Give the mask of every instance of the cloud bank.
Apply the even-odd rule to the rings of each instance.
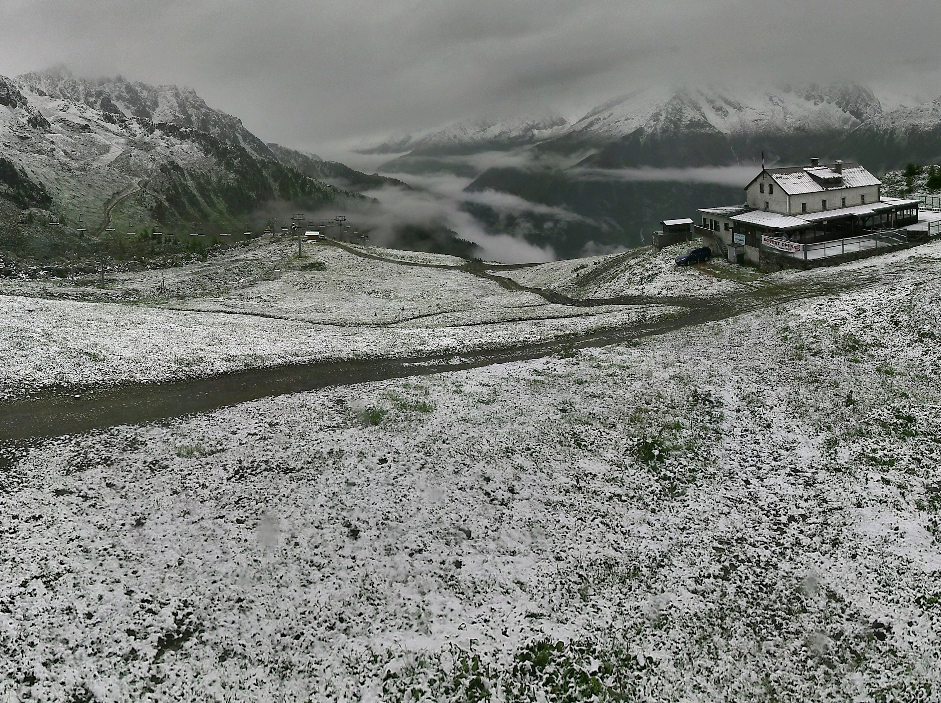
[[[82,76],[123,75],[148,82],[186,84],[198,90],[211,104],[243,118],[247,127],[266,139],[316,151],[325,143],[369,134],[411,131],[481,114],[496,116],[537,112],[551,106],[574,118],[592,105],[633,88],[656,83],[743,82],[752,84],[846,80],[880,84],[900,94],[914,92],[927,100],[941,94],[941,52],[936,51],[941,22],[936,1],[832,0],[825,4],[810,0],[700,0],[695,3],[682,0],[398,0],[141,0],[0,0],[0,74],[9,75],[63,63]]]

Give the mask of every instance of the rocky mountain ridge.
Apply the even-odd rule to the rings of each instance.
[[[436,130],[393,136],[377,145],[356,149],[357,153],[368,154],[408,154],[412,156],[452,156],[467,155],[487,151],[511,149],[531,145],[551,137],[568,126],[568,121],[558,113],[549,113],[536,116],[524,116],[508,119],[478,118],[461,121]]]
[[[48,71],[28,73],[18,76],[16,81],[36,95],[79,103],[99,111],[106,116],[117,116],[167,124],[208,133],[225,143],[240,145],[256,157],[275,158],[266,144],[245,128],[238,118],[210,107],[193,89],[169,85],[154,86],[140,82],[131,82],[120,76],[95,80],[77,78],[63,68]]]
[[[401,155],[382,168],[392,171],[422,173],[441,166],[428,159],[493,151],[520,151],[535,158],[552,154],[578,158],[578,165],[597,168],[680,168],[756,163],[764,151],[769,162],[804,162],[810,153],[825,158],[852,158],[869,164],[876,169],[896,168],[916,157],[929,161],[941,155],[941,101],[886,111],[871,89],[852,83],[836,83],[825,86],[815,84],[766,89],[746,90],[714,86],[684,87],[656,86],[632,92],[599,105],[571,124],[559,116],[499,121],[470,120],[424,134],[395,137],[363,153]]]
[[[151,231],[223,233],[260,232],[267,224],[284,225],[293,213],[358,214],[365,221],[380,221],[384,205],[364,193],[389,187],[410,190],[405,183],[376,174],[372,175],[275,144],[267,144],[247,130],[239,119],[208,106],[194,91],[173,86],[152,86],[119,78],[89,81],[60,70],[0,79],[0,252],[18,252],[31,259],[81,256],[110,239],[145,237]],[[397,221],[385,228],[383,243],[392,246],[411,246],[444,253],[471,252],[474,247],[439,222]],[[186,238],[187,245],[197,245],[201,240]]]
[[[582,164],[605,168],[644,166],[669,166],[690,167],[756,161],[763,149],[775,157],[785,157],[834,139],[859,126],[866,120],[881,116],[883,108],[869,89],[850,84],[839,84],[823,88],[815,86],[777,90],[743,91],[707,87],[674,89],[659,87],[634,92],[598,107],[556,137],[539,144],[540,149],[568,153],[583,150],[597,150]]]

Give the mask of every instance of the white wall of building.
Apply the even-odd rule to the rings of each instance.
[[[802,202],[807,204],[806,213],[813,213],[842,208],[842,198],[846,199],[846,208],[860,205],[864,195],[866,204],[878,202],[880,198],[880,185],[837,189],[825,191],[789,196],[775,183],[769,174],[764,173],[746,189],[747,203],[750,208],[764,210],[767,202],[769,211],[783,214],[798,215],[802,213]],[[760,192],[763,184],[765,193]],[[822,206],[826,200],[826,209]]]
[[[754,181],[746,190],[747,196],[746,202],[749,207],[758,210],[764,210],[766,201],[769,205],[768,210],[772,212],[787,213],[787,194],[773,180],[768,172],[762,172],[761,176]]]
[[[846,202],[845,207],[852,207],[864,204],[861,196],[865,196],[865,204],[870,204],[880,201],[880,186],[866,186],[865,187],[847,188],[822,192],[791,196],[790,209],[789,214],[802,214],[802,203],[807,203],[807,213],[823,212],[823,201],[826,200],[827,210],[843,208],[842,200],[844,197]]]

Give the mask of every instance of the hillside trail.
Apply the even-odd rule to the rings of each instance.
[[[523,285],[508,277],[497,275],[494,271],[518,270],[535,266],[540,264],[492,264],[470,261],[460,265],[450,264],[437,264],[400,260],[371,253],[335,240],[327,240],[327,244],[341,249],[349,253],[362,258],[406,266],[461,271],[495,283],[505,289],[514,292],[528,292],[542,297],[547,303],[575,307],[590,307],[656,305],[695,308],[702,306],[705,300],[690,296],[651,296],[639,295],[619,296],[608,298],[573,298],[549,289]],[[615,258],[614,265],[623,262],[623,255]]]
[[[209,411],[267,397],[361,383],[463,370],[572,353],[576,350],[630,342],[730,318],[762,309],[784,307],[787,302],[836,294],[873,285],[879,278],[878,274],[856,271],[847,275],[772,284],[747,288],[739,295],[718,299],[664,298],[629,296],[609,299],[577,300],[546,290],[524,286],[479,267],[426,264],[388,259],[334,243],[354,254],[395,264],[463,270],[512,288],[532,292],[551,302],[580,306],[611,305],[671,305],[684,308],[687,313],[650,320],[642,320],[587,333],[571,335],[547,341],[512,343],[497,347],[463,353],[305,363],[243,370],[209,377],[161,383],[141,383],[90,388],[58,387],[28,398],[0,404],[0,442],[19,442],[83,432],[120,425],[152,422]]]
[[[136,179],[134,183],[115,194],[105,203],[105,209],[104,218],[95,231],[94,236],[100,238],[111,223],[112,215],[115,208],[121,203],[131,196],[139,192],[143,187],[143,179]]]

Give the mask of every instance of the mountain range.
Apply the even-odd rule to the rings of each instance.
[[[598,247],[638,246],[664,217],[692,215],[702,205],[742,200],[741,188],[719,182],[693,182],[682,177],[682,169],[756,165],[764,155],[768,164],[802,164],[812,157],[859,161],[876,173],[904,166],[907,162],[928,163],[941,161],[941,99],[923,105],[886,110],[871,89],[851,83],[840,83],[827,86],[811,85],[758,90],[737,90],[707,86],[672,88],[661,86],[635,91],[597,106],[575,122],[561,122],[555,115],[501,123],[492,120],[468,121],[417,138],[399,137],[372,148],[372,153],[397,154],[380,168],[380,172],[421,174],[444,172],[468,178],[466,209],[495,232],[513,231],[535,244],[552,246],[559,255],[574,256]],[[511,196],[533,204],[532,209],[504,213],[473,196],[490,192]],[[677,173],[670,179],[644,174],[648,169],[669,169]],[[547,208],[569,212],[568,217],[549,216]],[[497,152],[502,158],[476,158]]]
[[[813,85],[766,90],[734,90],[716,87],[674,88],[659,86],[636,91],[604,103],[571,124],[557,114],[503,121],[482,119],[460,122],[438,130],[391,138],[377,145],[358,150],[362,153],[395,155],[399,158],[382,167],[407,165],[407,158],[456,156],[521,148],[539,154],[582,155],[573,165],[606,168],[644,167],[677,168],[755,163],[764,150],[769,161],[804,161],[811,152],[823,158],[850,158],[867,163],[873,169],[897,168],[914,159],[928,160],[941,158],[941,99],[915,107],[901,107],[887,112],[871,89],[851,83],[839,83],[828,86]]]
[[[44,232],[47,239],[81,223],[100,230],[108,221],[118,229],[260,228],[265,222],[286,219],[291,212],[364,211],[377,204],[372,196],[388,187],[415,192],[398,174],[452,173],[464,178],[465,198],[458,205],[494,234],[512,233],[564,256],[639,245],[663,217],[690,215],[700,205],[740,201],[741,187],[724,182],[695,182],[682,176],[648,178],[644,169],[683,169],[757,164],[763,152],[768,163],[804,163],[812,156],[859,161],[877,173],[912,162],[941,162],[941,99],[921,105],[886,110],[870,89],[850,83],[743,91],[717,87],[647,88],[607,101],[573,122],[555,113],[506,119],[469,119],[438,129],[397,136],[358,151],[391,158],[373,174],[257,138],[235,117],[209,106],[195,91],[171,85],[155,86],[119,78],[86,80],[60,69],[0,79],[0,222],[14,222],[30,209],[56,214],[65,227]],[[441,251],[471,251],[440,221],[427,231],[399,221],[409,245]],[[512,210],[502,206],[494,194],[514,197]]]
[[[61,69],[0,79],[0,224],[9,229],[5,244],[19,240],[32,255],[46,256],[85,230],[99,236],[108,224],[118,232],[156,229],[174,231],[259,231],[269,222],[283,223],[294,213],[370,211],[378,204],[362,192],[388,186],[409,189],[403,182],[382,176],[365,174],[338,163],[262,141],[233,116],[208,106],[194,91],[173,86],[155,86],[118,79],[82,80]],[[467,246],[440,225],[425,231],[403,226],[408,242],[436,250],[467,250]],[[28,214],[30,222],[19,222]]]

